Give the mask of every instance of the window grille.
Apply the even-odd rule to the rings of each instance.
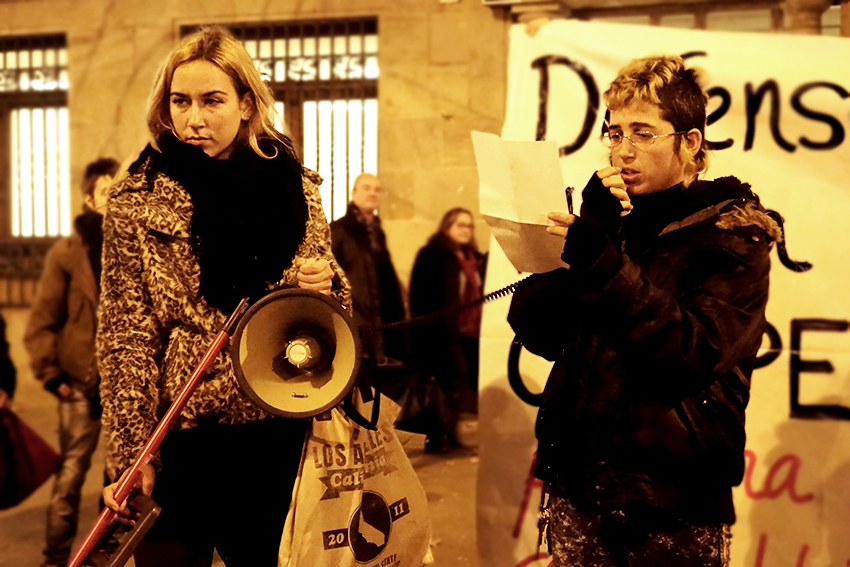
[[[305,166],[318,172],[325,180],[320,189],[326,214],[332,220],[344,215],[351,185],[358,174],[365,172],[377,174],[377,134],[378,27],[376,18],[352,18],[336,20],[232,24],[227,27],[243,44],[271,89],[277,102],[275,108],[280,117],[279,128],[288,135]],[[184,36],[196,30],[197,26],[186,26],[180,30]]]
[[[26,307],[31,303],[47,252],[58,236],[71,233],[69,152],[69,124],[67,98],[69,83],[66,42],[63,34],[0,37],[0,307]]]
[[[64,35],[44,36],[0,37],[0,121],[5,131],[0,142],[0,168],[5,173],[1,181],[4,217],[0,222],[0,236],[5,237],[52,237],[71,234],[69,151],[69,122],[67,106],[68,75],[67,52]]]

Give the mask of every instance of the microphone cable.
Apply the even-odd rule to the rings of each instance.
[[[475,300],[456,306],[408,319],[380,325],[364,325],[359,327],[363,332],[375,334],[391,331],[401,330],[432,323],[442,319],[447,318],[467,309],[480,305],[487,302],[507,296],[514,293],[519,287],[530,279],[535,274],[532,274],[522,279],[512,283],[504,287],[489,293]]]

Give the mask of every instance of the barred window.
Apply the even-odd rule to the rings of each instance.
[[[64,35],[43,35],[38,36],[0,37],[0,123],[4,132],[0,143],[0,168],[4,173],[0,182],[3,215],[0,219],[0,237],[50,237],[71,234],[69,150],[69,121],[67,105],[68,78],[66,45]]]
[[[344,215],[352,183],[358,174],[365,172],[377,174],[377,149],[378,27],[376,18],[348,18],[332,20],[271,23],[241,23],[228,26],[233,35],[242,42],[274,94],[276,102],[275,108],[281,120],[278,125],[290,138],[305,166],[318,172],[325,180],[321,187],[322,200],[329,221]],[[196,30],[196,25],[180,29],[184,36]]]

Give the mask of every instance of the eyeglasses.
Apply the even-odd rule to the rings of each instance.
[[[644,131],[636,132],[630,135],[626,135],[619,131],[608,131],[603,138],[603,142],[610,148],[618,147],[625,139],[630,141],[634,147],[646,147],[652,145],[656,139],[687,133],[685,132],[676,132],[659,135]]]

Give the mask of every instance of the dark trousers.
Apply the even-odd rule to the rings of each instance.
[[[205,425],[192,429],[169,432],[161,446],[162,468],[156,478],[152,498],[163,508],[160,516],[134,554],[137,567],[210,567],[215,549],[228,567],[276,567],[280,541],[300,461],[302,449],[309,420],[277,419],[237,425]]]

